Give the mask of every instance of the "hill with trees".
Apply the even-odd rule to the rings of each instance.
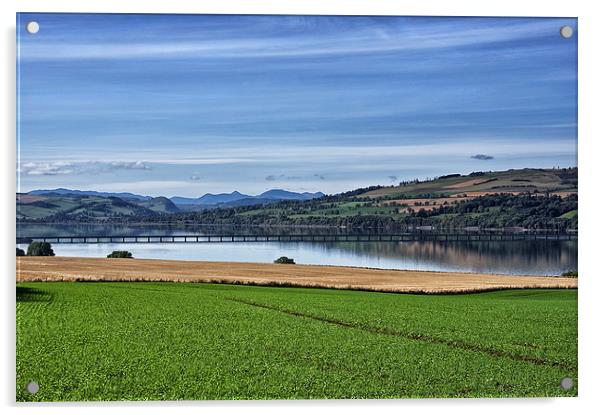
[[[51,204],[60,204],[54,199],[28,201],[29,214],[24,216],[24,206],[18,207],[18,219],[34,221],[55,221],[141,223],[247,226],[271,226],[334,227],[358,230],[376,229],[392,231],[414,226],[459,227],[475,226],[488,228],[511,227],[540,228],[566,230],[576,228],[578,223],[577,168],[560,169],[526,169],[497,172],[474,172],[467,175],[451,174],[429,180],[417,180],[402,182],[394,186],[372,186],[338,194],[299,200],[260,200],[260,204],[228,206],[227,204],[195,211],[182,210],[165,198],[156,198],[149,201],[117,201],[112,197],[88,210],[85,205],[36,218],[34,209],[48,209]],[[95,213],[103,209],[104,216]]]

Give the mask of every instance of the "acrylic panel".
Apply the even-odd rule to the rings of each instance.
[[[16,401],[60,401],[522,397],[577,396],[578,171],[577,162],[577,18],[99,14],[21,13],[17,15]]]

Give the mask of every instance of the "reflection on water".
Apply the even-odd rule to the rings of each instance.
[[[199,244],[195,243],[89,244],[57,244],[53,246],[55,253],[62,256],[104,257],[113,250],[129,250],[137,258],[250,262],[270,262],[283,255],[294,258],[298,264],[338,265],[394,269],[477,272],[488,273],[542,275],[558,275],[566,270],[577,269],[577,241],[442,242],[432,241],[418,242],[288,243],[265,242],[249,243],[221,243]]]

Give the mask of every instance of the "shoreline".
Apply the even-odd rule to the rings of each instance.
[[[578,288],[578,278],[534,276],[522,276],[460,272],[394,270],[326,265],[295,265],[264,263],[196,261],[146,259],[122,259],[67,257],[17,257],[17,282],[162,282],[219,283],[243,285],[341,289],[398,293],[447,294],[481,292],[506,289],[535,288]]]

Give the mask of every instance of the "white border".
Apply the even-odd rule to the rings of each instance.
[[[89,0],[85,1],[47,0],[4,0],[0,2],[2,27],[2,98],[0,102],[3,132],[1,172],[4,195],[1,218],[2,292],[3,333],[0,378],[1,402],[10,412],[33,413],[41,410],[56,414],[79,414],[82,408],[75,405],[18,406],[14,403],[15,389],[15,356],[14,283],[15,261],[12,255],[15,237],[14,219],[15,215],[15,16],[15,12],[100,12],[269,14],[428,15],[493,16],[566,16],[579,18],[579,134],[580,210],[579,270],[581,275],[579,294],[579,398],[549,399],[397,400],[381,401],[303,401],[197,402],[155,404],[115,403],[85,405],[86,412],[99,414],[119,409],[134,413],[159,414],[170,412],[195,413],[211,411],[244,412],[249,414],[322,412],[340,410],[350,413],[362,413],[373,408],[380,412],[419,411],[423,413],[469,414],[474,413],[505,414],[509,411],[543,411],[547,413],[590,412],[600,393],[600,340],[598,315],[600,310],[599,292],[602,279],[596,267],[597,242],[602,233],[596,195],[601,193],[599,178],[601,129],[600,80],[602,70],[599,50],[602,37],[601,23],[594,1],[539,1],[509,0],[493,2],[470,0],[405,1],[363,0],[272,0],[224,0],[198,3],[188,0],[153,1],[149,0]]]

